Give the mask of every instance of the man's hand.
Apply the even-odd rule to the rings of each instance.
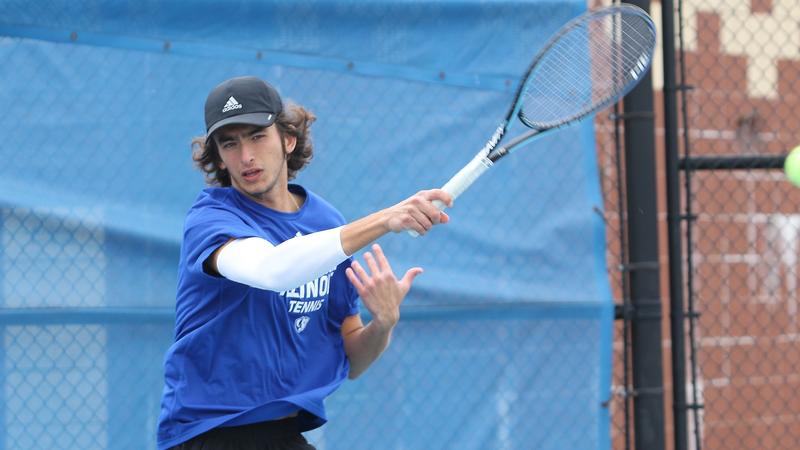
[[[353,262],[350,268],[346,269],[346,275],[357,291],[366,307],[372,316],[373,325],[384,331],[390,331],[399,321],[400,314],[399,307],[408,292],[415,277],[424,271],[418,266],[408,270],[402,279],[398,280],[382,250],[378,244],[373,244],[372,249],[374,255],[367,251],[364,256],[369,272],[362,267],[357,261]]]
[[[402,279],[398,280],[379,245],[373,244],[372,253],[366,252],[364,256],[369,272],[356,261],[346,271],[346,275],[357,291],[372,317],[368,325],[364,326],[358,313],[348,317],[342,323],[342,334],[346,353],[350,362],[349,378],[354,379],[361,375],[380,355],[388,346],[394,326],[398,323],[400,315],[400,305],[408,292],[415,277],[423,271],[418,267],[408,270]]]
[[[449,222],[449,216],[435,206],[434,201],[439,201],[448,206],[452,207],[452,197],[447,193],[439,189],[434,189],[419,192],[405,200],[393,206],[382,211],[386,218],[386,225],[389,231],[398,232],[412,230],[422,235],[431,229],[434,225]]]
[[[443,224],[449,221],[448,215],[437,208],[434,202],[441,202],[449,207],[452,206],[452,196],[439,188],[420,192],[393,206],[379,211],[345,225],[342,229],[340,237],[342,248],[346,255],[351,255],[389,232],[400,232],[410,230],[423,234],[436,224]]]

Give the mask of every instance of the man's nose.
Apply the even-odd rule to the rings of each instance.
[[[241,149],[242,147],[241,156],[242,162],[250,162],[254,160],[255,146],[246,139],[241,141]]]

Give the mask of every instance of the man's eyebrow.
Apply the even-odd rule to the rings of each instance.
[[[255,127],[255,128],[248,132],[246,132],[246,136],[250,137],[260,132],[264,131],[269,127]]]
[[[222,131],[219,133],[218,140],[222,142],[236,139],[236,133],[227,133]],[[260,132],[264,131],[268,127],[254,127],[242,134],[246,137],[250,137]]]
[[[231,133],[219,132],[217,136],[217,140],[220,142],[228,141],[233,140],[235,139],[235,135]]]

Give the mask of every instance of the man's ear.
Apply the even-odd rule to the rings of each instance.
[[[287,155],[293,152],[295,148],[297,143],[297,138],[294,136],[286,134],[285,139],[285,147]]]

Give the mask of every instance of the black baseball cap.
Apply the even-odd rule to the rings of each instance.
[[[246,124],[266,127],[272,125],[283,109],[282,100],[275,88],[268,83],[254,76],[246,76],[229,79],[216,86],[208,95],[205,106],[206,140],[210,139],[212,133],[221,127],[232,124]]]

